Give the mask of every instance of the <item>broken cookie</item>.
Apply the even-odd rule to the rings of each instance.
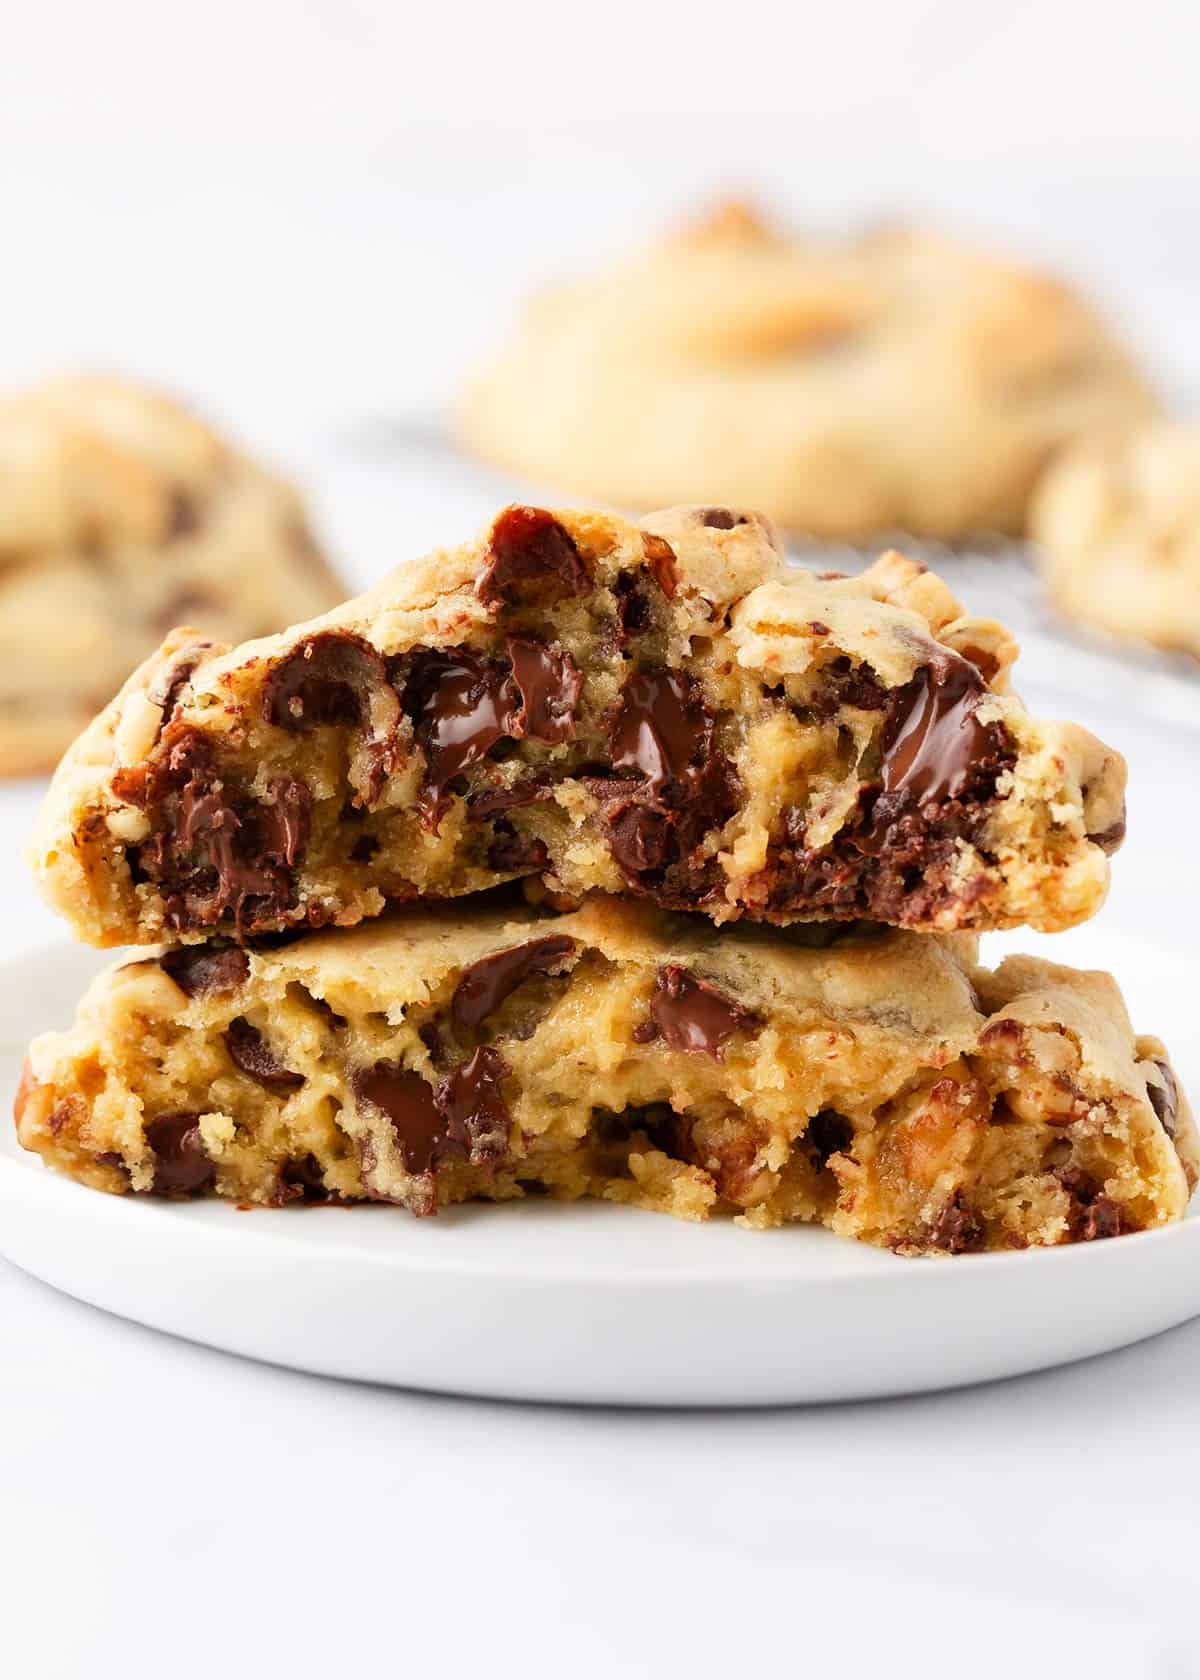
[[[1100,906],[1124,823],[1124,762],[1081,728],[1035,721],[1007,688],[1014,644],[998,624],[971,618],[925,567],[889,553],[856,579],[789,569],[762,518],[727,508],[674,509],[633,525],[611,516],[508,507],[476,542],[401,568],[366,595],[288,633],[229,650],[175,635],[142,667],[69,752],[48,795],[34,849],[42,889],[84,940],[101,945],[236,937],[362,921],[394,901],[457,897],[521,876],[554,904],[596,889],[729,921],[873,920],[925,931],[1076,924]]]
[[[366,925],[253,948],[193,945],[122,964],[94,981],[70,1030],[34,1042],[15,1109],[20,1140],[57,1169],[103,1190],[167,1197],[214,1195],[245,1203],[386,1201],[423,1215],[464,1199],[594,1196],[696,1220],[723,1213],[757,1228],[804,1220],[905,1253],[959,1253],[1110,1238],[1182,1218],[1200,1159],[1195,1125],[1160,1042],[1134,1036],[1113,979],[1014,956],[994,971],[976,965],[971,940],[879,929],[730,927],[599,897],[572,914],[546,918],[500,906],[456,906],[451,914],[402,909]]]

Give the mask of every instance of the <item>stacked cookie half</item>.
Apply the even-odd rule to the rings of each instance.
[[[992,928],[1067,929],[1098,909],[1124,828],[1122,760],[1079,727],[1036,721],[1009,689],[1013,642],[998,624],[968,618],[936,576],[892,553],[855,579],[789,569],[765,520],[727,508],[677,508],[632,524],[605,515],[508,507],[478,541],[401,568],[369,593],[285,634],[228,650],[177,631],[85,732],[57,771],[34,845],[43,890],[87,942],[151,947],[94,982],[71,1029],[35,1041],[16,1108],[20,1139],[58,1169],[113,1193],[222,1196],[253,1203],[382,1200],[424,1215],[464,1198],[598,1197],[696,1218],[728,1213],[757,1228],[805,1219],[908,1253],[969,1251],[1104,1238],[1181,1218],[1200,1162],[1195,1124],[1159,1041],[1135,1036],[1113,979],[1022,957],[981,967],[974,936]]]

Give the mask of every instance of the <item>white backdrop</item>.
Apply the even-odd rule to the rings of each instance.
[[[0,380],[79,361],[143,372],[191,394],[251,443],[305,476],[347,569],[363,582],[404,552],[467,533],[506,488],[422,446],[463,369],[533,277],[588,260],[715,190],[757,186],[798,218],[833,225],[884,212],[939,214],[1081,274],[1113,303],[1179,402],[1200,407],[1199,4],[1152,0],[1122,8],[1077,0],[774,3],[436,6],[341,0],[84,0],[26,5],[0,0]],[[1200,1324],[1086,1367],[949,1397],[754,1417],[603,1415],[460,1403],[319,1382],[226,1359],[101,1317],[0,1264],[0,1666],[16,1680],[138,1680],[144,1675],[403,1673],[714,1677],[748,1669],[927,1676],[961,1666],[976,1680],[1069,1671],[1134,1680],[1200,1674],[1193,1619]],[[1098,684],[1084,716],[1134,757],[1130,837],[1103,917],[1046,949],[1064,961],[1103,962],[1119,947],[1138,1021],[1167,1035],[1199,1073],[1194,997],[1156,974],[1156,949],[1196,952],[1194,743],[1126,712],[1137,677],[1117,671]],[[18,857],[37,789],[0,797],[0,957],[55,930],[31,905]],[[1059,704],[1054,660],[1033,655],[1023,685],[1042,704]],[[411,434],[405,452],[389,445],[398,418]]]

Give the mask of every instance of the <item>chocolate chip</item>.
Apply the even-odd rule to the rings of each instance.
[[[806,845],[806,813],[801,807],[784,813],[780,833],[773,839],[763,883],[771,911],[819,910],[824,916],[861,917],[901,925],[917,925],[973,903],[984,883],[961,880],[961,843],[975,843],[995,802],[998,777],[1015,762],[1013,747],[1001,725],[979,723],[973,712],[987,692],[975,667],[947,650],[939,650],[935,659],[889,697],[882,738],[881,783],[863,788],[858,816],[845,824],[832,842],[818,849]]]
[[[414,1176],[430,1176],[446,1154],[465,1155],[474,1165],[497,1159],[507,1147],[511,1117],[499,1085],[511,1070],[497,1050],[481,1045],[467,1062],[443,1079],[436,1090],[418,1074],[385,1061],[352,1076],[356,1096],[388,1116],[407,1171]],[[430,1197],[421,1210],[432,1211],[434,1201]]]
[[[273,803],[261,807],[262,839],[264,850],[270,855],[280,858],[291,869],[302,857],[307,844],[311,823],[312,794],[308,786],[301,781],[287,776],[277,776],[268,783]]]
[[[680,965],[668,965],[660,969],[650,1003],[648,1020],[634,1033],[639,1042],[649,1042],[652,1036],[661,1035],[668,1048],[693,1053],[704,1053],[720,1061],[725,1041],[736,1032],[756,1033],[761,1027],[760,1018],[711,984]]]
[[[390,1121],[406,1170],[414,1176],[430,1173],[446,1140],[443,1116],[437,1104],[434,1089],[418,1074],[392,1063],[382,1061],[353,1075],[352,1084],[357,1098],[384,1113]]]
[[[162,882],[167,899],[166,918],[171,926],[206,925],[233,908],[239,922],[248,900],[273,912],[289,900],[292,878],[282,869],[292,828],[276,810],[233,796],[213,767],[209,743],[197,731],[185,730],[172,742],[165,766],[166,784],[178,786],[177,797],[163,816],[163,828],[139,851],[142,864],[150,878]]]
[[[591,585],[585,560],[567,530],[547,510],[526,506],[511,506],[499,515],[491,530],[487,561],[476,586],[479,599],[490,607],[530,600],[547,601],[585,594]]]
[[[1087,839],[1097,846],[1108,855],[1114,854],[1120,847],[1126,837],[1127,827],[1125,815],[1104,830],[1086,835]]]
[[[566,956],[575,950],[576,942],[566,935],[552,935],[494,953],[473,963],[463,971],[452,998],[451,1013],[456,1024],[467,1030],[477,1029],[489,1015],[495,1011],[518,986],[535,973],[548,973]]]
[[[214,645],[210,640],[198,639],[185,644],[156,674],[146,689],[147,698],[162,708],[164,722],[169,718],[182,690]]]
[[[373,696],[389,690],[384,658],[363,638],[349,631],[329,630],[306,637],[271,667],[262,685],[262,712],[266,722],[293,733],[307,733],[320,726],[333,725],[366,728],[371,721]]]
[[[918,801],[957,798],[975,765],[994,751],[994,733],[976,720],[975,711],[988,691],[976,666],[948,650],[940,650],[936,658],[922,668],[893,698],[883,733],[881,769],[884,793],[910,792]]]
[[[514,726],[523,736],[548,744],[560,744],[575,736],[575,712],[583,684],[583,676],[569,653],[564,649],[528,639],[511,638],[507,645],[513,678],[523,703],[523,714],[514,720]]]
[[[606,813],[606,827],[610,847],[619,866],[629,875],[638,876],[659,870],[665,865],[670,855],[671,818],[667,812],[630,801],[625,801]]]
[[[498,872],[527,874],[540,871],[548,866],[550,860],[547,848],[540,839],[517,835],[510,827],[496,824],[496,832],[488,848],[488,866]]]
[[[625,684],[611,735],[612,761],[615,768],[635,770],[646,777],[649,788],[656,792],[670,781],[682,779],[694,759],[709,749],[713,722],[696,683],[689,675],[662,668],[633,672]]]
[[[479,652],[465,647],[450,651],[432,650],[421,652],[412,660],[403,698],[404,710],[412,717],[415,736],[427,756],[426,780],[419,802],[426,825],[436,827],[445,806],[447,785],[483,758],[501,738],[512,735],[524,711],[524,701],[506,665]]]
[[[481,820],[512,809],[550,800],[554,797],[554,782],[551,776],[536,773],[511,783],[503,784],[472,794],[468,802],[471,819]]]
[[[267,1044],[260,1031],[244,1018],[239,1017],[231,1021],[224,1035],[224,1041],[231,1059],[239,1070],[265,1087],[277,1091],[299,1089],[305,1082],[304,1076],[291,1070],[281,1063]]]
[[[821,1166],[825,1165],[832,1154],[847,1152],[853,1140],[853,1124],[847,1117],[834,1109],[822,1109],[812,1117],[804,1134],[804,1140],[814,1151]]]
[[[643,548],[647,564],[659,588],[668,599],[673,598],[678,585],[678,574],[677,557],[672,547],[665,539],[653,534],[646,534],[643,538]]]
[[[1072,1233],[1076,1241],[1084,1242],[1105,1239],[1129,1233],[1139,1228],[1130,1222],[1123,1206],[1101,1194],[1085,1207],[1074,1225]]]
[[[650,605],[640,574],[624,570],[615,578],[612,588],[616,604],[617,628],[617,639],[622,646],[631,636],[641,634],[649,628],[651,621]]]
[[[176,947],[163,953],[158,960],[160,966],[189,998],[200,996],[217,995],[235,991],[249,976],[249,962],[245,952],[237,947],[215,948],[197,945]]]
[[[711,507],[699,511],[700,522],[709,529],[728,530],[747,522],[746,516],[727,508]]]
[[[831,631],[830,627],[822,621],[818,620],[811,620],[808,627],[814,636],[823,637],[830,635]]]
[[[843,654],[821,668],[819,686],[809,702],[809,709],[822,721],[830,721],[844,708],[867,710],[884,710],[888,704],[888,693],[868,666],[854,663]]]
[[[1154,1065],[1159,1071],[1161,1083],[1147,1082],[1147,1095],[1155,1113],[1167,1134],[1173,1139],[1176,1134],[1176,1125],[1179,1107],[1179,1087],[1172,1067],[1164,1059],[1154,1058]]]
[[[961,1189],[949,1197],[930,1226],[926,1240],[929,1246],[951,1253],[978,1252],[985,1246],[985,1232],[982,1224]]]
[[[458,1145],[474,1166],[501,1159],[508,1147],[512,1118],[501,1091],[501,1080],[512,1072],[500,1053],[490,1046],[479,1046],[467,1062],[458,1067],[443,1080],[436,1093],[438,1104],[445,1118],[447,1143]]]
[[[311,1153],[285,1161],[279,1170],[279,1192],[277,1200],[282,1203],[299,1200],[309,1204],[344,1205],[344,1200],[339,1193],[327,1189],[321,1164],[315,1155]]]
[[[156,1158],[152,1190],[156,1195],[191,1194],[210,1187],[215,1180],[216,1165],[207,1157],[196,1112],[173,1111],[157,1117],[144,1126],[144,1135]]]

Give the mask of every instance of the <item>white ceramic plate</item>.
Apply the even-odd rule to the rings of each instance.
[[[1168,1328],[1200,1311],[1200,1222],[1077,1248],[929,1261],[904,1260],[806,1228],[757,1235],[726,1224],[696,1226],[605,1205],[525,1204],[460,1208],[423,1222],[386,1207],[240,1211],[217,1203],[178,1204],[104,1196],[56,1176],[20,1150],[7,1125],[0,1129],[0,1253],[70,1295],[144,1324],[243,1355],[324,1374],[461,1393],[549,1401],[700,1406],[819,1401],[915,1392],[1011,1375],[1107,1351]],[[100,961],[95,954],[60,945],[0,968],[7,1024],[0,1047],[0,1074],[14,1089],[26,1042],[38,1029],[70,1020],[78,994]]]

